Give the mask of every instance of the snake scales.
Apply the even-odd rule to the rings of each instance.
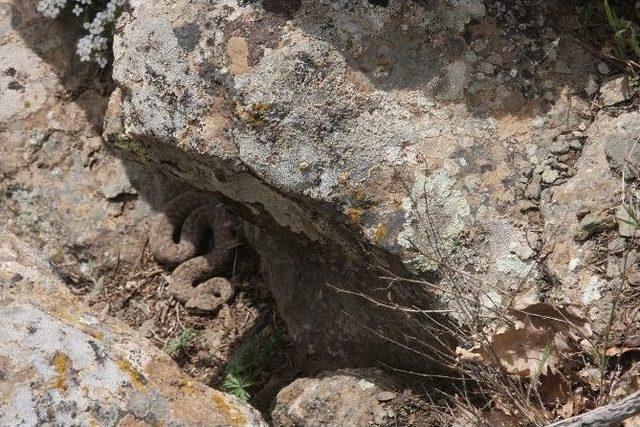
[[[237,227],[237,222],[218,200],[209,195],[193,191],[188,191],[174,198],[166,205],[165,210],[154,218],[149,239],[149,246],[154,257],[158,262],[175,268],[169,279],[168,292],[187,307],[204,311],[214,311],[231,299],[235,292],[232,284],[224,277],[214,277],[227,267],[231,259],[232,251],[238,242],[234,233]]]

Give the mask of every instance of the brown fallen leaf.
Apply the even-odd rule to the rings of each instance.
[[[587,319],[581,316],[574,307],[570,306],[563,308],[556,307],[546,303],[538,303],[519,309],[512,309],[510,314],[517,319],[523,321],[527,317],[535,328],[550,328],[557,332],[569,333],[572,332],[577,332],[583,337],[590,337],[593,333],[590,325]]]
[[[543,403],[547,405],[555,404],[559,406],[564,405],[568,400],[570,393],[570,385],[565,376],[558,372],[550,372],[540,376],[539,381],[538,392]]]
[[[526,377],[531,377],[546,373],[548,369],[554,369],[559,360],[554,351],[554,342],[555,334],[553,330],[534,327],[526,318],[524,322],[516,322],[513,326],[502,329],[491,337],[489,345],[473,347],[465,354],[467,360],[479,360],[473,353],[477,354],[481,360],[502,365],[508,373]]]

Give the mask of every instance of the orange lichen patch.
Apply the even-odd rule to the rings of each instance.
[[[347,215],[349,218],[352,224],[359,224],[361,221],[363,213],[363,209],[361,208],[348,208],[347,211]]]
[[[229,39],[226,50],[229,60],[229,69],[233,75],[239,75],[247,73],[252,69],[248,62],[249,56],[249,47],[246,39],[243,37],[234,36]]]
[[[56,352],[52,362],[53,367],[56,372],[56,377],[53,381],[52,386],[57,389],[64,392],[68,388],[68,383],[67,379],[71,364],[71,362],[67,355],[60,352]]]
[[[228,424],[232,426],[239,426],[246,425],[247,419],[245,415],[240,412],[231,404],[225,400],[224,396],[220,393],[214,391],[211,397],[211,401],[215,407],[218,412],[223,416]]]
[[[148,426],[149,424],[141,420],[136,419],[136,417],[131,414],[127,414],[123,419],[118,422],[117,426],[120,427],[139,427]],[[161,425],[162,424],[156,422],[156,423],[150,425],[157,426]]]
[[[82,330],[85,333],[100,341],[104,340],[105,335],[104,333],[95,329],[87,327],[83,327]]]
[[[259,127],[264,126],[268,124],[267,116],[273,108],[273,104],[260,102],[251,104],[248,108],[243,108],[241,105],[237,105],[236,110],[236,114],[244,121],[250,125],[254,127]]]
[[[116,363],[120,370],[126,373],[129,377],[131,383],[134,387],[139,389],[144,387],[147,383],[147,382],[143,375],[133,367],[133,366],[128,360],[124,359],[117,359]]]
[[[366,198],[366,193],[361,189],[357,189],[359,190],[356,190],[354,195],[356,200],[360,202],[364,201]]]
[[[183,381],[178,385],[181,391],[185,394],[192,395],[196,395],[198,394],[198,390],[191,381]]]
[[[378,243],[384,239],[388,233],[388,231],[387,226],[383,223],[378,223],[376,227],[375,226],[374,237],[374,243]]]
[[[211,103],[211,107],[208,114],[201,118],[202,124],[201,136],[208,141],[216,141],[217,144],[223,144],[225,150],[231,152],[236,146],[230,142],[226,134],[226,130],[230,122],[228,111],[229,111],[230,107],[222,97],[215,97]]]

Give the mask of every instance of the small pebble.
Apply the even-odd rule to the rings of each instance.
[[[543,182],[547,184],[553,184],[559,177],[559,173],[558,171],[554,169],[549,167],[544,170],[541,177]]]
[[[387,391],[383,391],[379,393],[378,393],[377,397],[378,401],[382,402],[386,402],[394,399],[396,395],[396,393],[395,392]]]
[[[626,239],[622,238],[623,237],[619,237],[611,241],[608,245],[608,251],[613,254],[616,254],[622,252],[626,247]]]
[[[580,139],[573,139],[569,144],[570,148],[574,150],[578,151],[582,149],[582,143]]]
[[[604,62],[600,62],[597,67],[599,72],[604,75],[608,75],[610,72],[610,67]]]
[[[566,141],[556,141],[551,147],[550,149],[552,153],[557,155],[566,153],[570,150],[570,146],[568,142]]]

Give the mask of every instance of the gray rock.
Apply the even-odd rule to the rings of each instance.
[[[551,146],[550,151],[554,154],[559,155],[567,153],[570,149],[570,145],[568,141],[564,139],[559,139]]]
[[[632,176],[634,170],[637,171],[640,166],[640,111],[634,111],[621,114],[616,117],[612,117],[607,120],[598,121],[592,138],[595,143],[602,144],[611,167],[615,170],[620,173],[624,171],[627,176]],[[633,167],[624,168],[627,162]]]
[[[378,401],[383,402],[385,402],[393,400],[397,395],[397,393],[389,391],[381,391],[377,396]]]
[[[626,247],[626,239],[625,239],[621,237],[617,237],[608,244],[607,248],[610,253],[615,254],[621,253]]]
[[[620,236],[625,237],[635,237],[639,235],[640,231],[639,231],[634,218],[639,219],[637,217],[638,215],[632,211],[634,213],[634,217],[631,216],[628,209],[635,209],[625,205],[620,205],[616,210],[616,218],[618,226],[618,232]]]
[[[525,197],[535,200],[539,199],[542,189],[542,179],[540,174],[534,174],[531,181],[527,187],[525,193]]]
[[[572,139],[569,144],[571,149],[578,151],[582,149],[583,144],[581,140],[582,139],[575,138],[577,139]]]
[[[384,9],[363,1],[304,0],[291,2],[140,0],[119,18],[114,45],[114,79],[118,87],[111,97],[103,133],[109,145],[123,155],[203,189],[222,194],[233,209],[258,229],[248,232],[248,240],[260,254],[262,271],[300,353],[317,367],[370,366],[381,360],[424,372],[426,361],[405,355],[402,347],[378,337],[394,337],[409,346],[432,339],[402,315],[370,301],[387,298],[383,284],[369,266],[378,265],[400,276],[437,276],[443,259],[454,261],[460,270],[479,272],[478,280],[509,287],[536,280],[538,260],[524,260],[510,252],[509,241],[525,242],[531,219],[512,208],[520,192],[515,188],[524,161],[544,152],[553,137],[579,127],[586,103],[576,96],[558,97],[550,111],[536,98],[524,100],[521,94],[486,77],[475,97],[465,92],[474,82],[478,57],[503,52],[485,41],[462,45],[457,30],[474,13],[481,13],[482,2],[433,0],[427,9],[414,2],[393,1]],[[435,300],[427,288],[394,288],[394,304],[428,307],[454,307],[449,297]],[[527,199],[538,200],[541,193],[541,177],[535,173],[525,191]],[[185,44],[183,26],[200,29]],[[572,59],[571,76],[585,68]]]
[[[113,199],[123,194],[136,194],[136,191],[133,187],[121,162],[114,162],[111,166],[110,175],[110,179],[104,183],[101,190],[106,199]]]
[[[600,61],[602,62],[599,62],[597,67],[599,72],[604,75],[608,75],[611,71],[609,66],[607,63]]]
[[[630,93],[628,79],[625,75],[617,77],[608,80],[603,83],[600,89],[600,98],[604,106],[611,106],[625,101],[630,99]]]
[[[0,359],[2,382],[0,389],[0,410],[3,425],[90,425],[113,426],[136,422],[191,426],[203,425],[266,426],[260,414],[247,404],[230,395],[211,389],[187,377],[169,357],[120,321],[94,313],[74,297],[45,261],[9,233],[1,233],[0,238]]]
[[[281,390],[278,394],[272,416],[275,425],[283,427],[303,425],[352,426],[366,426],[372,423],[382,424],[388,415],[386,409],[381,403],[393,399],[397,394],[386,391],[382,388],[389,384],[390,379],[379,370],[372,369],[360,370],[350,371],[326,372],[315,378],[300,378]],[[380,401],[379,396],[385,398]]]
[[[550,167],[546,167],[541,176],[542,181],[546,184],[553,184],[559,177],[559,172],[556,170]]]
[[[579,223],[579,228],[576,233],[575,238],[580,241],[586,240],[593,235],[599,233],[613,229],[615,226],[615,222],[611,215],[604,212],[597,214],[586,214]]]

